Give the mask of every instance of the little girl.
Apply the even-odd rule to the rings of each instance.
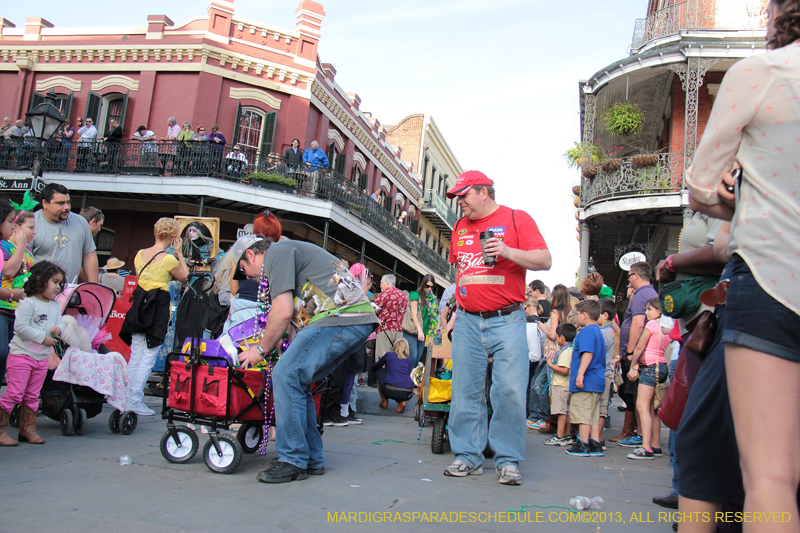
[[[643,330],[633,354],[628,379],[632,381],[639,381],[637,392],[636,407],[641,424],[640,433],[642,440],[642,446],[626,457],[630,459],[653,459],[656,455],[661,456],[660,439],[660,420],[653,406],[656,384],[666,382],[669,370],[665,355],[666,348],[671,341],[668,334],[663,334],[659,321],[661,316],[661,311],[659,298],[652,298],[646,302],[646,317],[648,321]]]
[[[0,446],[14,446],[19,443],[6,434],[10,412],[16,404],[21,404],[19,440],[41,445],[45,441],[36,434],[36,411],[39,394],[45,379],[51,348],[65,329],[59,304],[53,300],[64,288],[65,272],[58,266],[48,261],[43,261],[31,267],[30,276],[23,288],[27,297],[17,304],[14,326],[14,336],[10,342],[7,366],[7,390],[0,400]]]
[[[33,212],[27,211],[16,215],[9,203],[0,206],[0,251],[4,259],[2,271],[2,289],[0,289],[0,383],[4,376],[9,344],[13,334],[14,312],[18,301],[24,298],[21,281],[15,279],[27,273],[35,261],[30,250],[30,245],[35,235],[35,218]]]

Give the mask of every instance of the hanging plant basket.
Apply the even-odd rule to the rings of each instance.
[[[659,154],[645,154],[643,155],[638,155],[631,157],[631,166],[638,168],[652,166],[657,164],[659,159]]]
[[[602,164],[602,170],[605,172],[614,172],[620,169],[622,163],[622,159],[617,158],[611,159],[607,161]]]
[[[614,135],[625,137],[637,134],[642,131],[644,123],[644,113],[638,109],[638,105],[625,102],[626,103],[616,103],[609,107],[604,114],[605,127],[608,132]]]
[[[588,166],[582,168],[582,173],[583,177],[589,179],[594,178],[597,174],[598,170],[596,166]]]
[[[602,155],[598,146],[593,143],[585,143],[575,142],[573,147],[567,150],[563,155],[569,168],[579,168],[599,163],[602,159]],[[584,148],[587,152],[589,157],[584,158]]]
[[[572,194],[579,196],[580,194],[581,187],[580,185],[576,185],[572,187]]]
[[[576,208],[580,207],[580,200],[578,196],[573,196],[573,203]]]

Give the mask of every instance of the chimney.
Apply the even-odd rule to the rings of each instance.
[[[10,21],[9,20],[4,18],[0,18],[0,40],[2,40],[4,27],[5,28],[15,28],[15,24]]]
[[[208,18],[209,16],[206,38],[225,44],[229,44],[229,40],[231,29],[232,17],[234,13],[234,0],[210,0],[207,5]]]
[[[147,19],[148,23],[148,28],[146,36],[146,39],[162,39],[165,27],[168,26],[174,26],[174,22],[165,15],[148,15]]]
[[[323,63],[322,66],[324,72],[327,80],[331,84],[333,84],[335,77],[337,71],[333,65],[329,63]]]
[[[52,28],[53,24],[42,18],[25,18],[25,31],[23,37],[23,41],[41,41],[41,32],[42,28]]]
[[[294,27],[300,35],[297,51],[298,56],[313,62],[317,59],[317,46],[322,35],[322,21],[325,17],[325,12],[320,4],[307,0],[303,0],[294,12],[297,16],[297,23]]]

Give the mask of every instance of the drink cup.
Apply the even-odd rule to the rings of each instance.
[[[485,248],[488,240],[494,237],[494,233],[491,231],[485,231],[480,233],[480,240],[482,255],[483,253],[484,264],[488,266],[492,266],[496,264],[496,256],[490,256],[485,252]]]

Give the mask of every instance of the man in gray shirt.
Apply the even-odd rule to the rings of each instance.
[[[35,214],[35,222],[36,234],[32,243],[32,251],[36,262],[46,260],[51,261],[65,270],[67,282],[76,282],[82,267],[88,282],[98,282],[98,260],[95,251],[96,247],[87,221],[79,215],[70,211],[71,206],[68,188],[56,183],[50,183],[42,190],[42,209]]]

